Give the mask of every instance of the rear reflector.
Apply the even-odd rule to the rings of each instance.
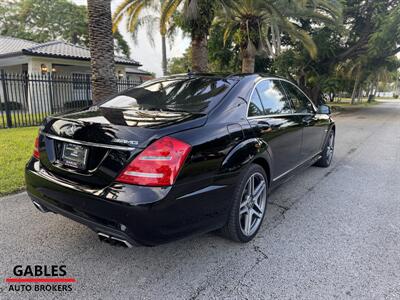
[[[122,172],[117,178],[116,181],[130,184],[150,186],[169,186],[174,183],[184,163],[186,158],[190,152],[191,146],[177,139],[170,137],[164,137],[150,145],[133,160]]]
[[[34,144],[33,156],[37,159],[39,159],[39,137],[36,137]]]

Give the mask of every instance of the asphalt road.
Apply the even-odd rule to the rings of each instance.
[[[400,102],[391,102],[340,115],[335,118],[337,122],[337,140],[333,165],[327,169],[312,167],[279,188],[270,197],[268,215],[256,239],[245,245],[230,242],[212,234],[205,235],[151,248],[142,247],[130,249],[118,248],[99,242],[95,234],[87,228],[54,214],[42,214],[33,207],[25,193],[0,199],[0,299],[27,298],[125,299],[177,299],[240,298],[319,299],[323,298],[400,299]],[[77,278],[72,292],[10,292],[4,278],[12,275],[13,266],[28,264],[65,264],[69,276]]]

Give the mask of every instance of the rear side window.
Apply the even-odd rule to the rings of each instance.
[[[100,107],[109,108],[144,110],[156,110],[175,111],[195,113],[206,113],[212,109],[227,93],[236,81],[210,77],[191,77],[178,77],[163,79],[159,79],[147,82],[132,89],[126,91],[107,101]]]
[[[281,81],[281,82],[285,89],[292,102],[295,112],[296,113],[313,113],[314,109],[312,104],[309,99],[305,96],[301,90],[294,85],[290,83],[285,81]]]
[[[264,109],[264,115],[277,114],[288,114],[292,113],[292,109],[290,103],[287,98],[279,82],[275,80],[264,80],[259,83],[256,87],[256,91],[258,92],[262,105]]]

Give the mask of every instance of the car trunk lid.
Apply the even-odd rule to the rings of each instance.
[[[100,108],[96,106],[81,112],[72,113],[59,117],[52,117],[48,118],[41,132],[40,145],[40,159],[42,166],[55,175],[74,182],[91,186],[104,187],[110,184],[118,175],[130,160],[155,140],[167,135],[197,127],[203,126],[208,118],[205,114],[196,114],[184,112],[136,110],[105,108]]]

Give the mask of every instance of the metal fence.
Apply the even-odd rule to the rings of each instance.
[[[39,125],[46,116],[53,114],[66,112],[81,108],[86,107],[92,104],[92,90],[91,86],[90,75],[76,74],[71,75],[55,74],[8,74],[3,71],[0,74],[0,128],[7,128],[33,126]],[[117,79],[118,91],[122,91],[131,87],[137,86],[142,81],[124,79]]]

